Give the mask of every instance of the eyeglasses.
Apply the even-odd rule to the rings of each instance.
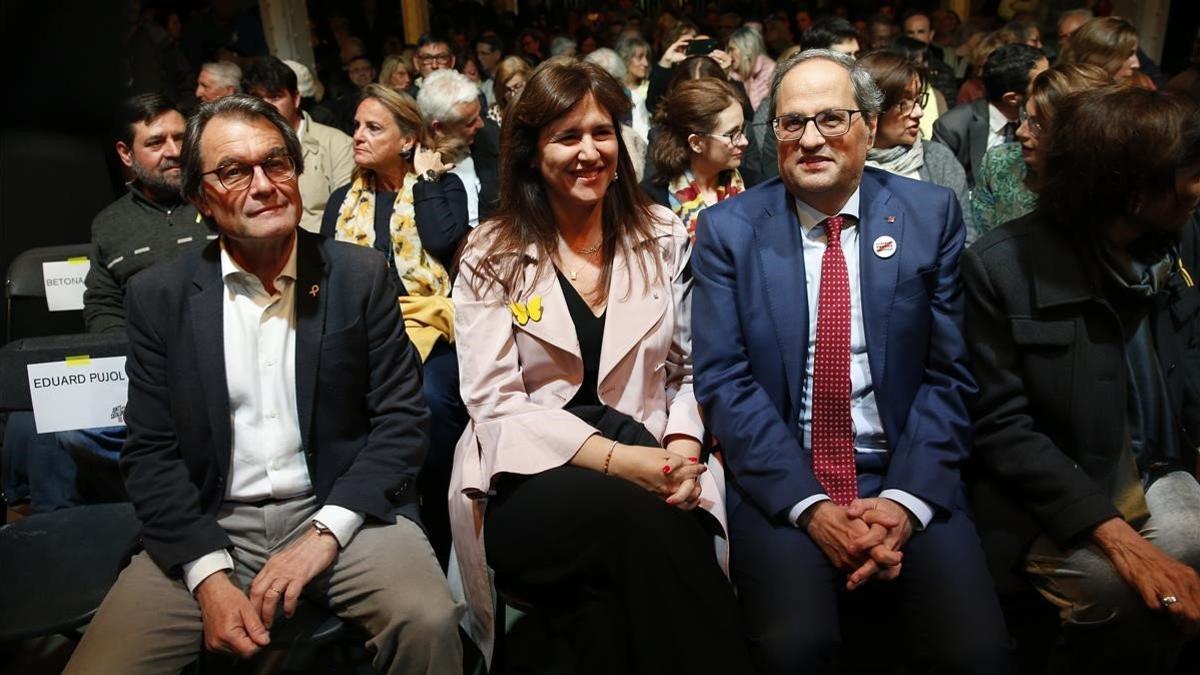
[[[1035,118],[1029,115],[1026,109],[1023,107],[1018,110],[1018,116],[1019,122],[1027,125],[1030,131],[1034,136],[1038,136],[1043,132],[1044,128],[1043,124]]]
[[[824,138],[837,137],[846,134],[849,130],[853,114],[857,113],[862,114],[862,110],[840,109],[829,109],[812,116],[805,116],[797,114],[787,114],[776,117],[772,121],[772,125],[775,136],[780,141],[790,141],[800,139],[804,134],[809,122],[814,122],[817,130]]]
[[[215,174],[219,183],[228,191],[235,192],[247,189],[252,183],[256,167],[261,167],[266,177],[274,183],[282,183],[292,179],[296,174],[296,168],[293,159],[288,155],[273,155],[256,164],[230,163],[200,174],[204,176]]]
[[[923,109],[927,106],[929,98],[929,92],[927,91],[914,98],[904,98],[897,102],[894,106],[901,116],[907,116],[913,111],[914,107],[919,106]]]
[[[453,55],[449,53],[437,53],[433,54],[418,55],[417,59],[423,63],[427,64],[438,63],[448,65],[453,58]]]
[[[526,81],[523,80],[505,85],[505,91],[510,95],[514,96],[520,94],[526,86]]]
[[[724,133],[717,133],[695,132],[699,135],[725,140],[731,145],[737,145],[742,139],[746,138],[745,133],[743,129],[738,129]]]

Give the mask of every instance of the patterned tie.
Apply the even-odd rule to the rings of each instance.
[[[839,236],[846,223],[844,217],[839,215],[824,220],[828,243],[823,255],[817,315],[816,344],[814,362],[812,420],[811,428],[814,474],[835,504],[846,505],[858,497],[850,403],[851,388],[850,361],[851,308],[848,274]]]

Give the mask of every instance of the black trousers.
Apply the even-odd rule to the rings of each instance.
[[[744,623],[758,670],[763,675],[816,675],[835,672],[848,651],[853,661],[909,666],[906,672],[963,675],[1004,675],[1010,673],[1009,638],[974,525],[966,513],[956,510],[950,516],[935,518],[925,530],[914,533],[904,548],[901,576],[892,581],[872,581],[851,593],[844,590],[847,573],[838,570],[804,530],[765,518],[754,504],[742,501],[730,513],[732,572],[742,606]],[[843,626],[854,632],[843,636]],[[843,648],[843,639],[853,652]]]
[[[577,673],[659,675],[667,673],[730,675],[752,672],[744,636],[739,627],[737,602],[714,554],[711,529],[705,523],[708,514],[685,512],[667,505],[655,495],[620,478],[577,467],[564,466],[531,476],[502,478],[497,485],[497,495],[489,501],[484,532],[486,552],[500,592],[512,594],[548,613],[558,631],[571,645]]]

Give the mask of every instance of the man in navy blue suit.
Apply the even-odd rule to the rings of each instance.
[[[868,75],[842,54],[810,49],[779,65],[773,82],[773,130],[778,141],[779,177],[702,212],[697,230],[694,343],[696,390],[712,432],[720,441],[728,473],[732,571],[754,655],[762,673],[832,672],[839,662],[842,615],[854,613],[871,632],[856,637],[891,663],[902,663],[919,672],[1007,673],[1007,635],[975,529],[966,511],[959,469],[969,449],[968,400],[975,392],[962,331],[963,301],[957,265],[965,237],[960,209],[950,190],[863,167],[874,136],[882,96]]]

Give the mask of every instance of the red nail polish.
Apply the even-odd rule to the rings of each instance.
[[[663,466],[662,471],[664,475],[668,474],[671,472],[671,468],[669,464]]]
[[[688,457],[687,460],[688,462],[694,464],[699,462],[698,458],[694,457]]]

